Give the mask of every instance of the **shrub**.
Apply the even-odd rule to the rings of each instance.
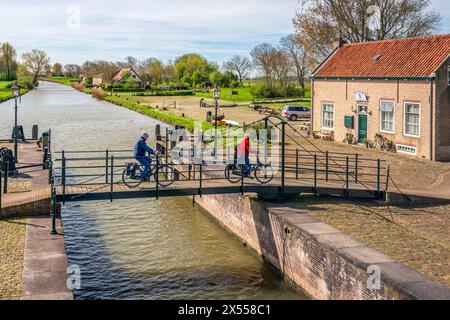
[[[230,87],[234,89],[239,88],[240,86],[240,85],[239,81],[233,81],[232,83],[231,81]]]
[[[101,100],[103,100],[105,97],[105,92],[100,88],[93,88],[92,91],[92,96],[93,96],[98,99]]]
[[[76,82],[78,83],[74,83],[73,82],[72,87],[75,89],[79,91],[81,91],[85,88],[84,84],[80,83]]]

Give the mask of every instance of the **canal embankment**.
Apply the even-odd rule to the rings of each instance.
[[[51,196],[49,182],[49,172],[43,167],[43,152],[41,147],[37,145],[36,141],[19,142],[18,149],[19,161],[17,165],[18,173],[7,177],[3,174],[0,184],[0,233],[5,236],[6,243],[4,249],[2,244],[0,252],[0,279],[0,297],[7,299],[42,300],[62,300],[73,299],[73,295],[67,284],[68,277],[67,270],[67,254],[64,239],[64,233],[60,218],[56,219],[58,234],[51,234],[50,201]],[[3,142],[0,147],[12,148],[12,144]]]
[[[450,299],[450,289],[387,255],[310,215],[308,209],[301,210],[291,206],[283,207],[266,203],[256,198],[233,195],[216,195],[195,198],[196,203],[206,210],[223,226],[242,241],[245,245],[254,250],[268,263],[277,269],[285,280],[315,299],[389,300],[396,299]]]

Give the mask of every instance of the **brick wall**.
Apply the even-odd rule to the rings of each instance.
[[[450,86],[448,86],[448,65],[450,65],[450,57],[443,65],[437,73],[437,77],[434,98],[434,103],[436,107],[436,116],[435,120],[436,130],[436,139],[435,143],[436,147],[436,160],[441,161],[450,161]]]
[[[402,81],[390,80],[328,80],[314,79],[313,118],[313,131],[319,131],[322,127],[322,102],[332,102],[335,106],[335,140],[342,143],[347,133],[352,134],[357,138],[358,128],[358,116],[353,111],[357,110],[356,93],[360,91],[365,93],[368,97],[368,109],[372,114],[368,116],[368,136],[369,140],[373,140],[376,133],[380,132],[380,114],[379,109],[381,100],[388,100],[394,102],[395,110],[395,122],[394,133],[389,133],[381,132],[383,136],[397,143],[417,148],[417,157],[430,159],[430,105],[429,101],[430,93],[430,83],[427,81],[400,80]],[[404,106],[405,102],[419,102],[421,105],[421,115],[420,138],[404,136]],[[347,129],[344,124],[344,117],[347,115],[355,115],[355,129]]]
[[[450,290],[444,286],[428,279],[419,273],[370,248],[333,228],[298,210],[287,208],[269,208],[261,201],[237,195],[216,195],[196,198],[196,202],[211,214],[222,225],[260,255],[283,275],[286,280],[315,299],[367,299],[371,300],[394,299],[425,299],[450,298]],[[369,289],[367,285],[370,276],[368,266],[377,266],[381,272],[380,289]]]

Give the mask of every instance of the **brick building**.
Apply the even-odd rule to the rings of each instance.
[[[374,140],[377,134],[393,142],[397,151],[423,158],[440,161],[450,161],[450,35],[443,35],[350,44],[341,41],[336,43],[333,51],[312,74],[312,130],[333,137],[336,142],[343,142],[348,137],[361,144]]]

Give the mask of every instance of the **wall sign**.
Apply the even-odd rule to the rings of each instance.
[[[356,102],[368,102],[368,99],[365,93],[363,92],[357,92],[355,96]]]

